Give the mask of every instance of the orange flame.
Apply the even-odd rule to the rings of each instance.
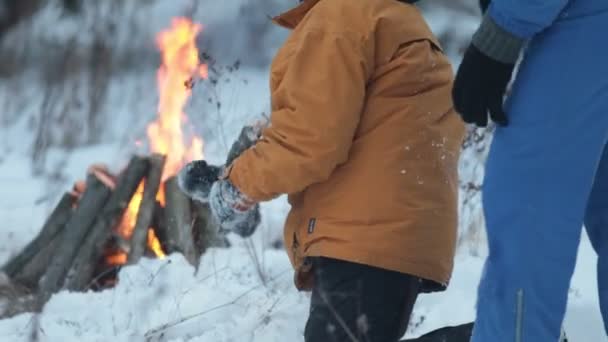
[[[148,231],[147,240],[148,245],[158,258],[162,259],[166,256],[163,250],[160,242],[153,229],[149,229]]]
[[[119,265],[123,265],[127,263],[127,261],[128,257],[126,253],[122,252],[118,252],[118,253],[108,256],[106,259],[107,264],[116,266]]]
[[[120,236],[126,240],[130,240],[133,233],[133,229],[135,228],[138,210],[142,200],[144,187],[144,182],[141,182],[138,187],[136,191],[131,199],[127,208],[118,227],[117,232]]]
[[[175,175],[188,162],[199,159],[203,159],[203,141],[200,137],[184,135],[183,126],[187,124],[187,119],[183,111],[188,99],[191,95],[192,82],[195,78],[208,78],[208,66],[200,63],[198,50],[196,46],[196,37],[202,29],[201,25],[197,24],[186,18],[174,18],[170,28],[159,33],[156,38],[156,42],[161,52],[162,63],[157,73],[157,79],[159,92],[158,119],[148,125],[147,131],[151,152],[162,154],[166,156],[166,161],[162,176],[163,181]],[[129,204],[117,233],[125,239],[130,239],[133,233],[140,204],[142,200],[144,183],[142,182]],[[152,229],[149,229],[147,242],[150,249],[160,258],[166,257],[159,240]],[[126,263],[127,255],[123,253],[118,253],[107,258],[110,264],[118,265]],[[165,202],[164,189],[161,185],[156,199],[164,206]]]
[[[127,208],[118,227],[117,232],[121,237],[128,241],[131,239],[136,223],[139,207],[142,201],[144,188],[144,182],[142,181],[131,199]],[[156,257],[161,259],[166,256],[161,247],[160,242],[152,229],[148,229],[147,239],[147,243],[150,249],[155,253]],[[128,255],[122,251],[109,257],[107,261],[112,265],[126,264]]]
[[[159,90],[158,120],[150,124],[147,131],[152,151],[166,155],[167,157],[162,179],[165,180],[178,172],[184,164],[192,160],[203,158],[202,152],[203,140],[197,137],[191,137],[186,141],[182,129],[187,119],[182,110],[191,94],[190,83],[194,77],[207,78],[207,66],[200,63],[198,51],[196,47],[196,37],[203,27],[185,18],[174,18],[171,28],[158,34],[156,40],[158,46],[161,51],[162,64],[157,73],[157,79]]]

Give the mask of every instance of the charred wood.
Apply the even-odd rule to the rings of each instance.
[[[211,247],[227,247],[227,245],[224,234],[221,233],[219,225],[213,219],[208,205],[197,201],[191,201],[193,216],[193,239],[197,252],[199,256],[205,253],[206,250]]]
[[[131,246],[128,261],[130,263],[136,263],[145,254],[148,230],[152,226],[156,202],[156,197],[160,187],[162,174],[164,167],[166,158],[162,155],[154,155],[149,158],[149,171],[144,184],[144,191],[142,196],[142,200],[139,207],[135,226],[131,240]]]
[[[182,253],[189,262],[196,267],[198,266],[199,256],[196,250],[192,236],[192,222],[191,200],[180,190],[176,177],[173,177],[165,182],[165,192],[166,204],[165,208],[166,230],[166,239],[165,244],[167,253],[178,252]]]
[[[106,203],[111,193],[111,189],[95,175],[88,175],[86,189],[75,210],[66,224],[65,229],[57,248],[54,253],[48,268],[44,275],[40,280],[39,285],[39,294],[42,302],[45,302],[51,295],[62,287],[66,276],[71,266],[78,254],[79,248],[89,233],[97,215]]]
[[[147,158],[139,156],[134,156],[130,161],[127,167],[119,177],[114,191],[101,210],[90,232],[80,247],[77,258],[72,266],[66,283],[66,287],[72,290],[82,290],[86,288],[91,280],[99,258],[103,255],[106,242],[111,238],[114,227],[120,222],[130,201],[148,170],[149,164]]]

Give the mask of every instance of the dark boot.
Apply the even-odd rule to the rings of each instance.
[[[471,338],[474,325],[474,323],[468,323],[462,325],[450,327],[446,327],[433,331],[422,336],[418,338],[412,339],[403,340],[400,342],[469,342]],[[567,338],[564,332],[562,332],[562,336],[559,342],[568,342]]]
[[[446,327],[433,331],[415,339],[410,339],[400,341],[402,342],[469,342],[472,334],[472,330],[474,325],[473,323],[468,323],[462,325],[451,327]]]
[[[414,276],[349,262],[320,257],[311,259],[315,276],[311,301],[310,316],[306,325],[305,334],[305,342],[397,342],[406,330],[413,307],[420,289],[421,280]]]

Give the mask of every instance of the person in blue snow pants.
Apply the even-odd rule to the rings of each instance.
[[[465,121],[480,126],[486,126],[489,118],[498,124],[487,162],[483,193],[483,205],[486,218],[489,251],[478,292],[477,314],[472,342],[558,342],[566,307],[569,287],[575,264],[583,223],[599,259],[597,266],[600,304],[605,326],[608,330],[608,147],[608,0],[493,0],[465,55],[457,73],[453,94],[455,107]],[[513,77],[512,89],[503,104],[503,95]],[[525,48],[517,74],[513,75],[516,62]]]

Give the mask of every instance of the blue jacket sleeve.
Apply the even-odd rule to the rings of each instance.
[[[489,10],[489,14],[496,24],[517,37],[524,39],[530,38],[544,29],[552,25],[565,7],[571,0],[493,0]]]

